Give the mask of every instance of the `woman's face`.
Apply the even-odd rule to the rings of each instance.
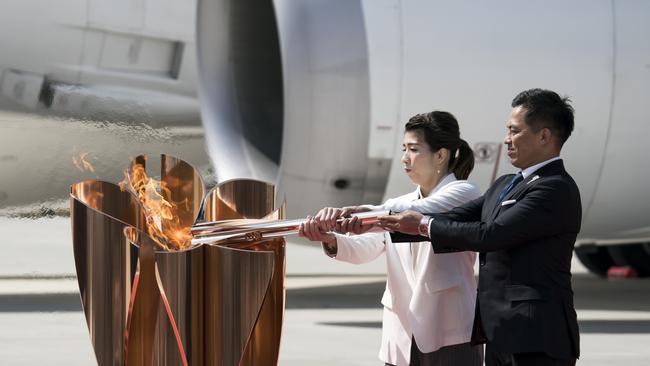
[[[420,185],[424,185],[435,177],[436,171],[436,157],[434,152],[432,152],[429,146],[424,140],[422,134],[417,131],[407,131],[404,135],[402,151],[403,151],[402,161],[404,170],[414,184]]]

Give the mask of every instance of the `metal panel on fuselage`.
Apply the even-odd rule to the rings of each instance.
[[[650,237],[650,186],[648,182],[650,173],[650,164],[647,151],[648,137],[650,133],[650,109],[646,106],[650,101],[650,44],[647,39],[650,34],[650,2],[637,0],[637,1],[614,1],[615,46],[616,62],[614,84],[614,99],[611,125],[602,172],[593,202],[585,218],[582,236],[603,239],[616,239]]]

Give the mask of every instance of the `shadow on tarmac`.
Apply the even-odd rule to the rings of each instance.
[[[574,276],[575,307],[580,310],[646,311],[650,311],[650,279],[609,280],[586,274],[578,274]],[[369,283],[294,289],[286,290],[286,309],[350,309],[381,308],[380,300],[386,284],[382,281]],[[0,295],[0,312],[59,312],[82,311],[79,295],[74,293],[65,294],[38,294]],[[631,329],[637,326],[647,330],[650,326],[647,322],[631,322],[628,326],[626,321],[617,321],[622,327]],[[601,321],[584,321],[585,329],[593,329],[597,331],[601,328],[607,326]]]
[[[574,274],[573,279],[573,284],[575,295],[575,302],[577,310],[639,311],[650,311],[650,279],[609,280],[588,274]],[[380,308],[379,302],[384,286],[384,282],[360,285],[333,287],[334,288],[304,289],[297,293],[297,307],[310,308]],[[603,320],[580,320],[580,333],[632,334],[650,334],[650,320],[633,319],[615,320]],[[381,322],[324,322],[319,324],[324,325],[369,328],[381,328]],[[287,299],[289,309],[289,292]]]
[[[80,297],[79,294],[69,293],[63,294],[31,294],[9,295],[0,295],[0,312],[16,312],[20,313],[33,312],[74,312],[82,310]]]
[[[575,294],[574,300],[577,309],[584,310],[644,311],[650,311],[650,279],[633,279],[611,280],[596,277],[589,274],[573,274],[573,286]],[[310,288],[287,291],[287,308],[315,309],[328,308],[381,308],[380,302],[385,286],[384,281],[364,284]]]
[[[622,334],[650,334],[650,320],[584,320],[579,322],[580,334],[593,333]],[[325,325],[349,327],[368,328],[381,328],[381,322],[322,322],[317,324]]]

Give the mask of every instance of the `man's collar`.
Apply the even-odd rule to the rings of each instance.
[[[555,157],[547,160],[527,168],[521,171],[522,175],[523,175],[523,179],[525,179],[536,171],[550,163],[554,161],[562,159],[558,156]]]

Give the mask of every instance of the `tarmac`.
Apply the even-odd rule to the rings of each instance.
[[[79,297],[74,268],[69,219],[59,218],[33,220],[0,218],[3,254],[0,258],[0,365],[96,365]],[[279,364],[288,366],[309,365],[383,365],[377,357],[381,336],[381,306],[379,302],[385,285],[385,263],[382,258],[365,265],[351,265],[334,261],[323,254],[320,247],[291,236],[287,245],[286,307]],[[573,267],[575,299],[580,324],[582,356],[577,365],[616,365],[647,366],[650,359],[650,291],[650,279],[610,280],[594,277],[575,261]]]

